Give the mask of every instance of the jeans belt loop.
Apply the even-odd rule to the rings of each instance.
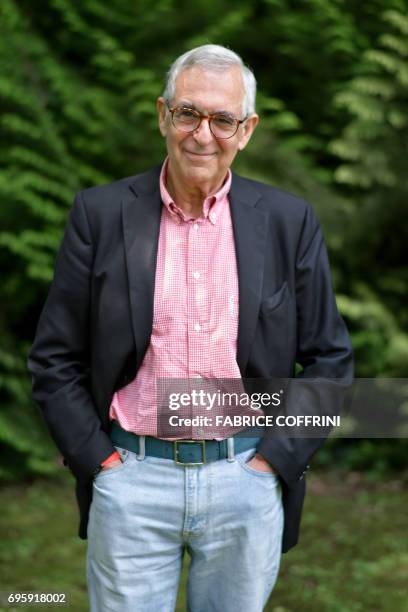
[[[144,435],[140,435],[139,438],[139,452],[136,456],[137,461],[141,461],[145,459],[145,437]]]
[[[235,438],[231,437],[227,439],[227,461],[229,462],[231,462],[235,461],[234,444],[234,439]]]

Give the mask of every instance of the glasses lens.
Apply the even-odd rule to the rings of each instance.
[[[237,129],[237,122],[232,118],[228,116],[224,115],[217,115],[212,117],[210,124],[211,130],[216,137],[221,138],[227,138],[232,137],[236,133]]]
[[[179,108],[174,111],[173,116],[173,122],[176,128],[185,131],[194,131],[198,126],[200,121],[200,117],[191,109],[183,108]]]

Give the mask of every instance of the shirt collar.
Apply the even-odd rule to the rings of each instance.
[[[232,178],[232,174],[229,169],[226,178],[220,189],[216,193],[205,198],[203,205],[203,212],[201,218],[209,219],[212,224],[215,225],[220,216],[223,204],[225,201],[230,190]],[[193,217],[187,215],[177,206],[167,190],[166,183],[166,179],[168,164],[168,156],[163,163],[160,175],[160,192],[162,201],[169,213],[180,220],[187,221],[191,220]]]

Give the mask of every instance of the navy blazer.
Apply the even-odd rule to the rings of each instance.
[[[33,397],[38,403],[55,442],[76,479],[76,493],[80,511],[79,537],[86,540],[89,509],[92,498],[93,473],[104,459],[115,450],[109,436],[109,409],[113,393],[134,379],[146,352],[152,329],[154,286],[161,207],[159,184],[160,166],[142,174],[79,192],[75,199],[56,261],[54,278],[40,318],[28,361],[33,381]],[[296,362],[302,366],[301,376],[308,379],[323,377],[351,381],[353,370],[352,349],[347,331],[336,307],[326,249],[318,221],[310,205],[302,199],[268,185],[240,177],[233,172],[230,199],[239,281],[239,315],[237,361],[243,378],[294,378]],[[304,475],[311,457],[324,438],[303,439],[264,435],[257,448],[278,471],[281,482],[285,517],[282,549],[284,553],[297,543],[305,486]]]

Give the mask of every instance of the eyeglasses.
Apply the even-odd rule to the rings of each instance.
[[[168,109],[171,114],[172,122],[175,128],[184,132],[193,132],[199,128],[203,119],[208,119],[209,123],[209,127],[211,132],[215,138],[226,139],[233,137],[236,133],[240,124],[246,121],[247,117],[241,120],[227,114],[219,113],[205,115],[194,109],[187,107],[171,107],[167,104]]]

